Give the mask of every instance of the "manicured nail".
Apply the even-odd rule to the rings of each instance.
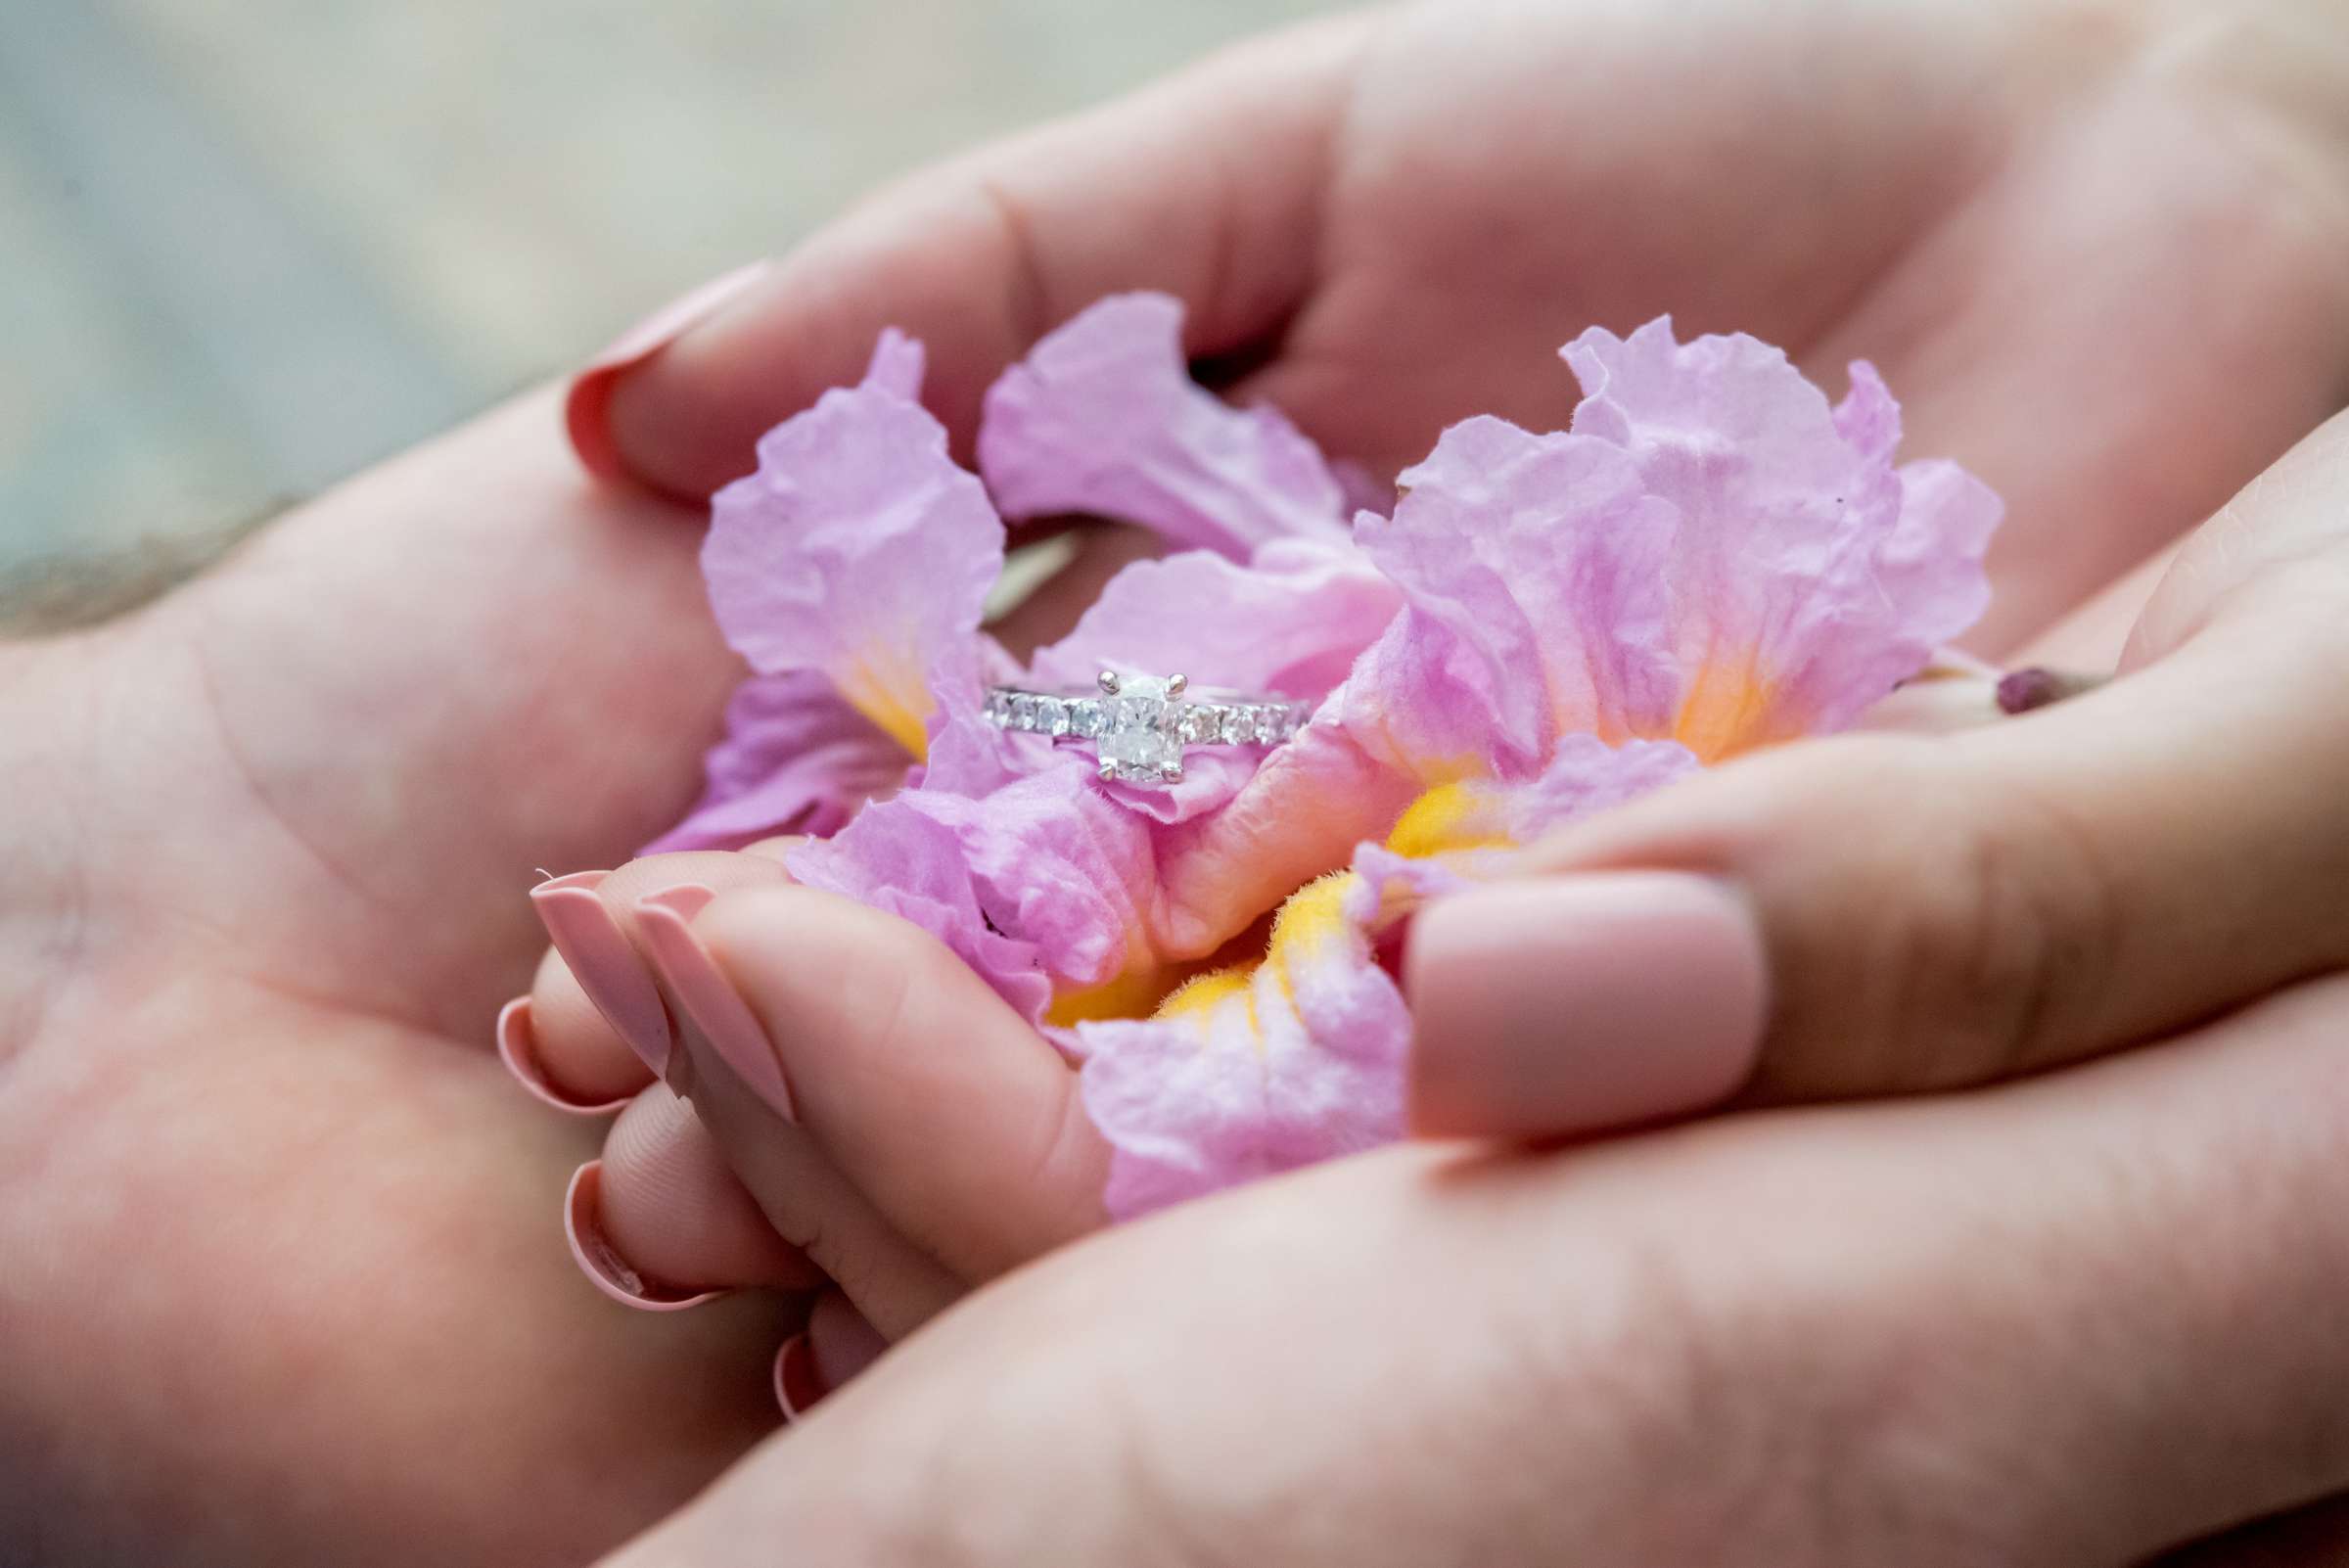
[[[576,377],[566,395],[565,421],[576,453],[589,473],[607,480],[626,479],[629,473],[609,432],[609,405],[614,390],[624,376],[656,355],[692,328],[711,318],[759,281],[771,265],[760,259],[714,279],[656,311],[617,339]]]
[[[1754,1072],[1767,1021],[1767,958],[1750,907],[1733,890],[1705,877],[1673,873],[1592,873],[1549,876],[1488,886],[1433,903],[1414,917],[1405,958],[1405,990],[1415,1018],[1410,1115],[1415,1131],[1433,1134],[1557,1135],[1627,1125],[1696,1111],[1729,1097]]]
[[[788,1424],[800,1419],[829,1393],[822,1383],[816,1368],[808,1335],[803,1331],[786,1340],[779,1350],[773,1362],[772,1377],[776,1401]]]
[[[664,1076],[671,1042],[667,1013],[651,974],[595,889],[609,873],[591,870],[551,880],[532,889],[530,897],[553,944],[591,1001],[656,1076]]]
[[[600,1161],[591,1161],[575,1172],[565,1198],[564,1226],[573,1256],[580,1268],[598,1289],[619,1303],[639,1310],[653,1312],[682,1311],[730,1293],[722,1290],[687,1291],[658,1284],[631,1267],[607,1238],[600,1222]]]
[[[574,1098],[547,1075],[537,1057],[530,997],[526,993],[507,1002],[496,1017],[497,1054],[511,1076],[530,1094],[551,1108],[572,1115],[591,1117],[611,1115],[628,1104],[628,1095],[591,1103]]]
[[[778,1055],[761,1025],[713,958],[689,923],[715,896],[710,888],[688,883],[645,897],[635,906],[639,930],[655,965],[681,1011],[739,1078],[787,1123],[798,1123],[794,1100]]]

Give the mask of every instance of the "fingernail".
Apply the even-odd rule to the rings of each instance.
[[[815,1364],[808,1335],[802,1331],[786,1340],[778,1352],[773,1363],[772,1375],[775,1398],[787,1423],[799,1420],[830,1392],[821,1383]]]
[[[730,1293],[722,1290],[684,1291],[654,1282],[629,1266],[604,1234],[600,1219],[600,1161],[591,1161],[576,1170],[567,1190],[564,1215],[565,1231],[573,1255],[580,1269],[599,1290],[619,1303],[639,1310],[653,1312],[682,1311]]]
[[[498,1056],[512,1078],[530,1095],[555,1110],[576,1116],[594,1117],[612,1114],[628,1104],[628,1095],[593,1103],[574,1098],[548,1077],[537,1058],[530,996],[524,994],[507,1002],[497,1016],[496,1031]]]
[[[639,929],[655,965],[678,1006],[737,1076],[787,1123],[798,1123],[794,1100],[776,1050],[749,1006],[716,964],[689,923],[715,896],[710,888],[688,883],[645,897],[635,905]]]
[[[760,259],[711,281],[658,310],[619,337],[573,380],[566,396],[565,421],[573,446],[583,466],[599,479],[626,479],[629,473],[610,434],[609,403],[615,388],[624,376],[653,357],[694,327],[711,318],[760,280],[771,264]]]
[[[609,873],[589,870],[544,882],[531,891],[531,900],[552,942],[587,996],[656,1076],[664,1076],[670,1046],[670,1034],[666,1011],[650,972],[595,889]]]
[[[1749,906],[1734,891],[1713,879],[1679,873],[1591,873],[1490,885],[1429,905],[1414,918],[1405,957],[1405,990],[1414,1017],[1410,1121],[1424,1134],[1567,1135],[1688,1113],[1728,1098],[1754,1072],[1767,1020],[1767,958]]]

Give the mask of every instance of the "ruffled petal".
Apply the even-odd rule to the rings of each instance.
[[[904,797],[912,807],[954,828],[983,912],[999,931],[1014,932],[1034,945],[1038,963],[1063,992],[1105,987],[1129,978],[1139,987],[1154,983],[1158,964],[1144,929],[1154,871],[1149,822],[1120,807],[1100,791],[1087,761],[1064,753],[1050,765],[976,800],[923,790]]]
[[[980,699],[981,645],[977,634],[985,599],[1001,569],[1005,532],[979,480],[950,461],[944,428],[907,395],[919,378],[919,346],[900,337],[884,337],[865,384],[834,390],[760,439],[758,472],[718,491],[703,558],[714,609],[728,641],[761,673],[810,669],[823,673],[846,700],[917,760],[926,754],[929,720],[940,699],[973,709]]]
[[[1252,693],[1319,699],[1344,679],[1354,661],[1392,621],[1403,603],[1396,586],[1360,552],[1346,545],[1288,540],[1269,544],[1245,567],[1205,550],[1132,563],[1121,570],[1067,636],[1035,656],[1032,677],[1041,684],[1088,685],[1102,669],[1186,673],[1196,686],[1220,686]]]
[[[1315,445],[1269,406],[1235,409],[1191,381],[1181,345],[1182,306],[1170,296],[1143,293],[1107,297],[1039,341],[1027,359],[1007,372],[988,393],[978,444],[979,467],[1005,517],[1085,514],[1145,525],[1177,546],[1211,549],[1242,560],[1277,537],[1339,539],[1345,535],[1344,491]]]
[[[1676,512],[1647,491],[1639,471],[1618,445],[1569,434],[1534,435],[1498,419],[1480,416],[1449,428],[1427,459],[1402,476],[1403,496],[1391,519],[1360,518],[1357,537],[1382,570],[1402,587],[1431,648],[1414,651],[1413,668],[1438,690],[1359,680],[1350,693],[1353,707],[1379,715],[1435,714],[1459,701],[1463,683],[1490,694],[1488,770],[1519,776],[1538,768],[1559,734],[1588,731],[1612,740],[1650,731],[1669,714],[1679,686],[1668,644],[1669,605],[1665,570],[1673,555]],[[1459,659],[1434,655],[1446,637],[1468,655],[1481,679],[1461,673]],[[1425,776],[1439,770],[1420,758],[1414,770]]]
[[[1152,1019],[1082,1024],[1078,1029],[1085,1108],[1114,1149],[1106,1202],[1113,1217],[1128,1218],[1217,1189],[1393,1141],[1403,1130],[1404,1064],[1410,1035],[1407,1011],[1395,982],[1376,964],[1369,939],[1346,912],[1354,877],[1342,873],[1303,889],[1282,907],[1262,964],[1204,976],[1176,992]]]
[[[837,836],[802,845],[785,860],[796,881],[895,914],[933,934],[1027,1018],[1039,1019],[1052,992],[1035,943],[994,929],[983,911],[969,857],[955,826],[927,810],[914,790],[867,807]]]
[[[1587,734],[1563,737],[1548,766],[1533,780],[1513,782],[1473,779],[1436,786],[1410,803],[1385,840],[1387,849],[1413,858],[1526,846],[1569,820],[1606,810],[1702,768],[1696,757],[1678,742],[1634,740],[1615,747]]]
[[[1836,409],[1776,349],[1741,335],[1676,343],[1667,317],[1624,339],[1594,328],[1563,351],[1586,391],[1572,430],[1619,446],[1636,466],[1648,490],[1673,504],[1680,517],[1671,564],[1671,645],[1684,680],[1680,707],[1669,728],[1634,732],[1674,735],[1708,761],[1766,744],[1843,727],[1928,661],[1935,647],[1976,617],[1988,598],[1980,560],[1999,506],[1986,488],[1948,465],[1890,466],[1900,433],[1898,408],[1871,368],[1855,365],[1851,395]]]
[[[826,679],[812,671],[753,676],[738,686],[726,709],[727,733],[705,757],[706,791],[689,815],[643,853],[695,849],[735,849],[760,838],[790,832],[821,837],[838,831],[865,802],[896,791],[906,779],[909,761],[904,749],[839,697]]]

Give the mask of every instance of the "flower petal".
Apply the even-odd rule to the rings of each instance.
[[[787,855],[786,864],[800,884],[837,894],[908,920],[942,941],[1026,1018],[1039,1019],[1052,992],[1035,944],[994,930],[983,913],[967,855],[955,827],[919,807],[912,790],[867,807],[837,836],[805,844]]]
[[[1679,685],[1667,644],[1669,603],[1664,574],[1674,548],[1675,509],[1648,494],[1640,472],[1621,448],[1590,437],[1532,434],[1499,419],[1480,416],[1449,428],[1427,459],[1402,476],[1403,496],[1390,520],[1366,515],[1357,522],[1361,545],[1405,592],[1420,630],[1402,632],[1411,658],[1380,661],[1351,687],[1349,723],[1381,722],[1384,735],[1406,751],[1430,744],[1399,729],[1405,720],[1441,715],[1454,722],[1467,686],[1489,694],[1485,770],[1522,776],[1539,768],[1559,734],[1588,731],[1612,740],[1654,730],[1669,715]],[[1423,778],[1460,764],[1456,757],[1406,758]],[[1449,640],[1468,658],[1437,655]]]
[[[1341,538],[1345,533],[1343,489],[1314,444],[1269,406],[1236,410],[1191,381],[1181,345],[1181,303],[1166,295],[1139,293],[1107,297],[1046,336],[988,392],[978,446],[979,466],[1005,516],[1015,519],[1081,513],[1149,526],[1177,546],[1208,548],[1241,559],[1276,537]]]
[[[1837,410],[1776,349],[1741,335],[1677,344],[1666,317],[1622,340],[1595,328],[1563,351],[1586,391],[1572,429],[1619,446],[1637,467],[1647,487],[1681,514],[1671,564],[1673,650],[1686,680],[1681,708],[1670,729],[1634,732],[1676,735],[1706,761],[1803,734],[1841,728],[1927,662],[1936,646],[1971,621],[1988,599],[1980,560],[1999,508],[1989,490],[1947,464],[1894,470],[1889,459],[1900,435],[1898,409],[1871,368],[1854,366],[1852,392]]]
[[[707,754],[705,793],[686,819],[649,846],[644,853],[693,849],[734,849],[760,838],[786,832],[824,836],[838,831],[866,801],[896,791],[905,780],[910,761],[902,748],[838,696],[828,680],[810,670],[778,675],[754,675],[738,686],[726,710],[727,734]]]
[[[1130,1218],[1186,1198],[1391,1141],[1401,1135],[1409,1017],[1397,986],[1374,961],[1369,941],[1346,913],[1354,878],[1343,873],[1304,888],[1282,907],[1265,960],[1252,969],[1205,975],[1177,992],[1150,1019],[1079,1025],[1082,1092],[1088,1113],[1114,1148],[1106,1203],[1114,1218]]]
[[[817,669],[857,710],[917,759],[926,753],[928,723],[939,698],[974,709],[979,701],[981,648],[977,633],[984,601],[1001,567],[1005,532],[979,481],[948,458],[944,429],[902,392],[919,373],[919,346],[885,336],[866,384],[826,392],[814,406],[772,430],[759,443],[759,471],[717,492],[703,559],[714,608],[728,641],[760,672]]]
[[[1195,685],[1318,700],[1344,679],[1355,658],[1378,636],[1402,607],[1401,594],[1364,554],[1347,545],[1284,539],[1267,546],[1245,567],[1204,549],[1129,564],[1116,575],[1067,636],[1035,656],[1032,677],[1040,684],[1088,685],[1104,668],[1188,675]]]

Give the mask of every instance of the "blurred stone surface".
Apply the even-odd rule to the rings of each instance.
[[[1118,93],[1242,34],[1337,7],[1339,0],[0,0],[0,574],[44,556],[112,550],[145,536],[203,530],[277,507],[578,359],[649,305],[742,259],[782,249],[876,182],[977,140]]]

